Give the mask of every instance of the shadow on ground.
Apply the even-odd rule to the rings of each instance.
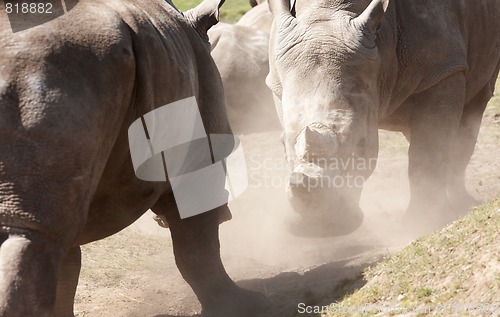
[[[155,315],[151,317],[200,317],[202,316],[198,314],[196,315],[166,315],[160,314],[162,315]]]
[[[283,272],[273,277],[265,279],[261,279],[241,280],[236,283],[241,287],[260,292],[266,295],[270,302],[269,307],[260,317],[292,317],[298,315],[298,306],[300,302],[306,305],[315,305],[324,306],[336,301],[340,301],[346,294],[349,294],[362,287],[365,283],[361,275],[361,273],[365,268],[374,264],[381,260],[384,254],[361,255],[348,259],[327,263],[307,270],[303,272]],[[199,317],[202,315],[165,315],[161,314],[152,317]],[[367,256],[371,257],[371,261],[367,261]],[[306,314],[300,314],[300,316],[309,316]]]
[[[279,274],[272,278],[266,279],[258,279],[239,281],[237,284],[242,287],[260,292],[266,295],[270,301],[270,308],[262,315],[266,317],[277,316],[289,317],[297,315],[299,302],[308,305],[328,305],[333,302],[340,300],[347,294],[352,292],[362,287],[365,283],[360,273],[367,267],[377,262],[382,257],[377,257],[378,260],[374,259],[368,263],[361,261],[357,262],[362,258],[355,258],[327,263],[301,273],[293,272],[284,272]],[[302,313],[301,316],[307,316]]]
[[[151,317],[200,317],[202,316],[198,314],[194,315],[165,315],[161,314],[159,315],[155,315]]]

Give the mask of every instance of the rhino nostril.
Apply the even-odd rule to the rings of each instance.
[[[9,235],[9,234],[4,232],[0,232],[0,246],[8,239]]]
[[[294,188],[294,187],[296,188],[301,187],[305,185],[305,176],[303,173],[299,172],[292,172],[290,176],[290,180],[289,182],[291,187]]]

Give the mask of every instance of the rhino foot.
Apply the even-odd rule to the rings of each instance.
[[[419,237],[441,229],[448,225],[459,218],[455,211],[450,206],[448,202],[440,204],[432,205],[425,203],[418,205],[414,204],[408,208],[403,218],[403,226],[406,232],[414,237]]]

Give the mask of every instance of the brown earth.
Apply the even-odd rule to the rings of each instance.
[[[234,219],[221,226],[222,257],[228,272],[241,286],[260,291],[269,296],[274,306],[268,316],[293,316],[297,314],[297,305],[301,302],[317,302],[326,296],[332,301],[341,297],[341,289],[348,279],[358,276],[364,268],[401,249],[409,241],[398,225],[409,198],[407,174],[407,142],[399,133],[380,131],[381,148],[377,168],[364,188],[361,205],[365,212],[365,221],[361,228],[348,236],[325,239],[304,239],[289,235],[283,227],[281,217],[288,210],[283,188],[287,173],[283,158],[283,151],[278,131],[242,136],[249,175],[249,189],[230,205]],[[107,316],[164,316],[192,316],[199,313],[200,307],[192,291],[180,275],[175,265],[168,230],[159,228],[148,213],[136,223],[113,237],[83,246],[83,267],[76,300],[76,313],[78,317]],[[500,99],[498,94],[487,109],[476,150],[467,171],[467,187],[478,200],[485,201],[500,194]],[[363,280],[359,280],[355,288],[363,286]]]

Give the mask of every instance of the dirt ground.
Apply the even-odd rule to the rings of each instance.
[[[282,216],[288,208],[283,190],[287,173],[278,131],[273,131],[241,137],[246,157],[249,176],[249,187],[245,193],[230,204],[234,219],[221,226],[222,257],[229,275],[241,286],[260,291],[270,297],[273,307],[268,316],[296,316],[298,303],[316,301],[326,298],[333,300],[340,297],[339,288],[346,280],[359,276],[361,270],[398,250],[408,242],[398,224],[409,198],[407,174],[407,142],[399,133],[380,131],[381,148],[377,168],[365,186],[360,204],[365,212],[365,221],[361,228],[348,236],[324,239],[297,238],[287,233],[282,223]],[[76,314],[80,317],[114,316],[143,317],[194,316],[199,313],[200,307],[192,291],[180,275],[175,265],[168,231],[157,226],[149,213],[136,223],[114,236],[83,247],[83,267],[76,300]],[[467,171],[467,185],[470,192],[482,202],[500,194],[500,107],[496,105],[487,109],[476,150]]]

